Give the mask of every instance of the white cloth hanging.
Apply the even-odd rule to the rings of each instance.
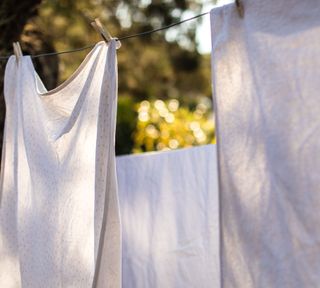
[[[10,57],[6,67],[4,89],[7,112],[6,113],[4,143],[1,176],[0,239],[0,287],[11,288],[30,287],[34,288],[51,287],[121,287],[121,247],[120,220],[115,171],[114,141],[117,95],[117,86],[116,41],[112,40],[108,45],[103,42],[98,43],[88,55],[74,74],[65,82],[54,90],[47,91],[35,71],[30,56],[19,59],[18,66],[14,56]]]
[[[183,287],[194,288],[205,288],[220,287],[218,191],[217,180],[216,149],[215,145],[198,147],[174,151],[117,157],[117,173],[118,177],[123,237],[123,261],[122,278],[124,288],[179,288]]]
[[[220,177],[222,282],[222,286],[227,288],[236,287],[257,288],[274,287],[285,288],[320,287],[320,221],[319,217],[320,197],[320,128],[320,104],[319,100],[320,82],[320,0],[314,0],[243,0],[245,13],[244,18],[240,18],[234,4],[212,10],[211,14],[212,44],[212,71],[215,107],[217,115],[219,168]]]

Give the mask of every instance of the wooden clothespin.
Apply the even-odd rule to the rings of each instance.
[[[14,53],[16,57],[17,61],[19,61],[23,55],[21,47],[19,43],[20,42],[13,42],[13,47]]]
[[[239,15],[242,19],[244,16],[244,8],[243,4],[241,0],[235,0],[235,2],[238,12]]]
[[[107,44],[112,38],[111,34],[109,33],[107,29],[104,29],[99,19],[100,18],[96,18],[91,24],[95,29],[102,37]]]

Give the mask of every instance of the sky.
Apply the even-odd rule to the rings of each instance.
[[[206,14],[208,15],[203,16],[203,21],[199,26],[197,30],[197,40],[199,44],[199,45],[198,49],[200,53],[204,54],[212,52],[211,51],[211,39],[210,34],[211,36],[210,29],[210,15]],[[208,2],[204,4],[203,11],[201,12],[205,12],[209,11],[215,7],[224,5],[230,3],[235,2],[232,0],[219,0],[217,4],[218,5],[211,4]]]

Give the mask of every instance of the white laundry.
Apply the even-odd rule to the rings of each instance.
[[[4,89],[7,112],[6,117],[1,179],[0,236],[0,287],[11,288],[30,287],[34,288],[53,287],[121,287],[121,249],[120,220],[115,172],[114,140],[117,96],[117,86],[116,41],[112,40],[108,46],[103,41],[96,45],[73,75],[65,82],[54,90],[47,91],[35,71],[30,56],[19,59],[18,66],[14,56],[10,57],[6,68]]]
[[[219,169],[220,177],[222,282],[222,287],[268,288],[273,287],[285,288],[320,287],[320,220],[319,216],[320,200],[320,116],[320,0],[314,0],[243,0],[245,13],[244,18],[240,18],[234,4],[215,9],[211,12],[212,46],[212,72],[215,107],[217,114]]]
[[[217,184],[216,146],[209,145],[173,151],[141,154],[143,155],[122,156],[117,158],[117,169],[123,238],[123,258],[122,281],[124,288],[179,288],[184,287],[193,288],[220,287],[218,191]]]

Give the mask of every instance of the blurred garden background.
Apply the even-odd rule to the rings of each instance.
[[[118,51],[119,91],[116,145],[116,154],[139,153],[149,151],[175,149],[211,143],[215,141],[211,86],[210,57],[209,50],[204,47],[203,41],[210,41],[210,30],[200,29],[202,21],[209,21],[209,15],[205,16],[162,32],[158,32],[147,36],[123,40],[122,46]],[[2,0],[0,6],[0,56],[12,54],[12,41],[20,41],[24,54],[36,54],[68,50],[85,46],[101,41],[100,37],[90,24],[91,19],[98,17],[113,36],[120,37],[153,29],[173,23],[209,10],[214,6],[216,1],[178,0],[157,1],[145,0],[79,0],[75,1],[67,0],[56,1],[52,0]],[[50,90],[68,78],[77,68],[89,50],[74,53],[35,58],[33,60],[37,70],[46,86]],[[3,126],[5,109],[2,92],[1,94],[0,109],[1,130]],[[5,62],[1,61],[0,67],[1,91],[2,91]]]

